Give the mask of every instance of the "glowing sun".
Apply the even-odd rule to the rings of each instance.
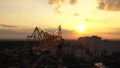
[[[78,28],[79,32],[83,33],[84,31],[85,33],[85,27],[83,26],[79,26]]]

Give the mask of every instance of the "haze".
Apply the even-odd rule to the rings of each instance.
[[[69,39],[76,39],[81,36],[86,36],[97,35],[107,39],[120,39],[120,0],[0,0],[0,39],[26,39],[26,36],[33,31],[36,26],[41,27],[39,28],[45,29],[51,32],[53,32],[57,30],[57,26],[61,24],[62,25],[63,33],[63,37]],[[79,28],[82,28],[80,27],[84,27],[84,32],[81,33]]]

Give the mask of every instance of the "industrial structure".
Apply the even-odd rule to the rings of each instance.
[[[61,25],[60,26],[59,24],[58,29],[55,33],[51,33],[46,31],[42,29],[40,29],[37,27],[36,26],[33,32],[30,36],[27,36],[27,45],[21,50],[26,51],[33,52],[38,51],[42,53],[44,53],[48,51],[50,51],[48,50],[54,47],[57,47],[56,54],[59,62],[58,67],[61,68],[62,64],[63,52],[64,52],[62,48],[63,40],[62,36],[62,32]],[[31,67],[33,68],[36,66]]]
[[[25,50],[30,50],[35,51],[33,50],[38,51],[44,51],[49,50],[49,48],[56,46],[60,46],[63,40],[62,37],[61,24],[59,27],[58,25],[58,30],[56,32],[58,33],[56,34],[53,33],[53,34],[42,29],[40,29],[37,27],[36,26],[33,32],[30,36],[27,36],[27,45],[22,49]]]

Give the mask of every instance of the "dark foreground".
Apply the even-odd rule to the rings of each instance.
[[[104,68],[102,67],[109,68],[120,68],[120,53],[117,53],[113,54],[110,56],[105,55],[101,57],[98,56],[90,58],[80,58],[78,59],[73,56],[75,55],[64,55],[62,59],[61,64],[59,61],[57,57],[58,56],[55,56],[51,55],[49,51],[44,52],[36,51],[35,52],[29,51],[21,51],[21,48],[25,46],[26,45],[26,41],[1,41],[0,44],[0,68],[60,68],[58,67],[63,68],[100,68],[95,66],[95,63],[104,63],[102,64],[106,66],[101,67]]]

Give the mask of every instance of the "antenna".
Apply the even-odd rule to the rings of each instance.
[[[58,27],[58,37],[59,35],[62,39],[62,29],[60,24]]]

